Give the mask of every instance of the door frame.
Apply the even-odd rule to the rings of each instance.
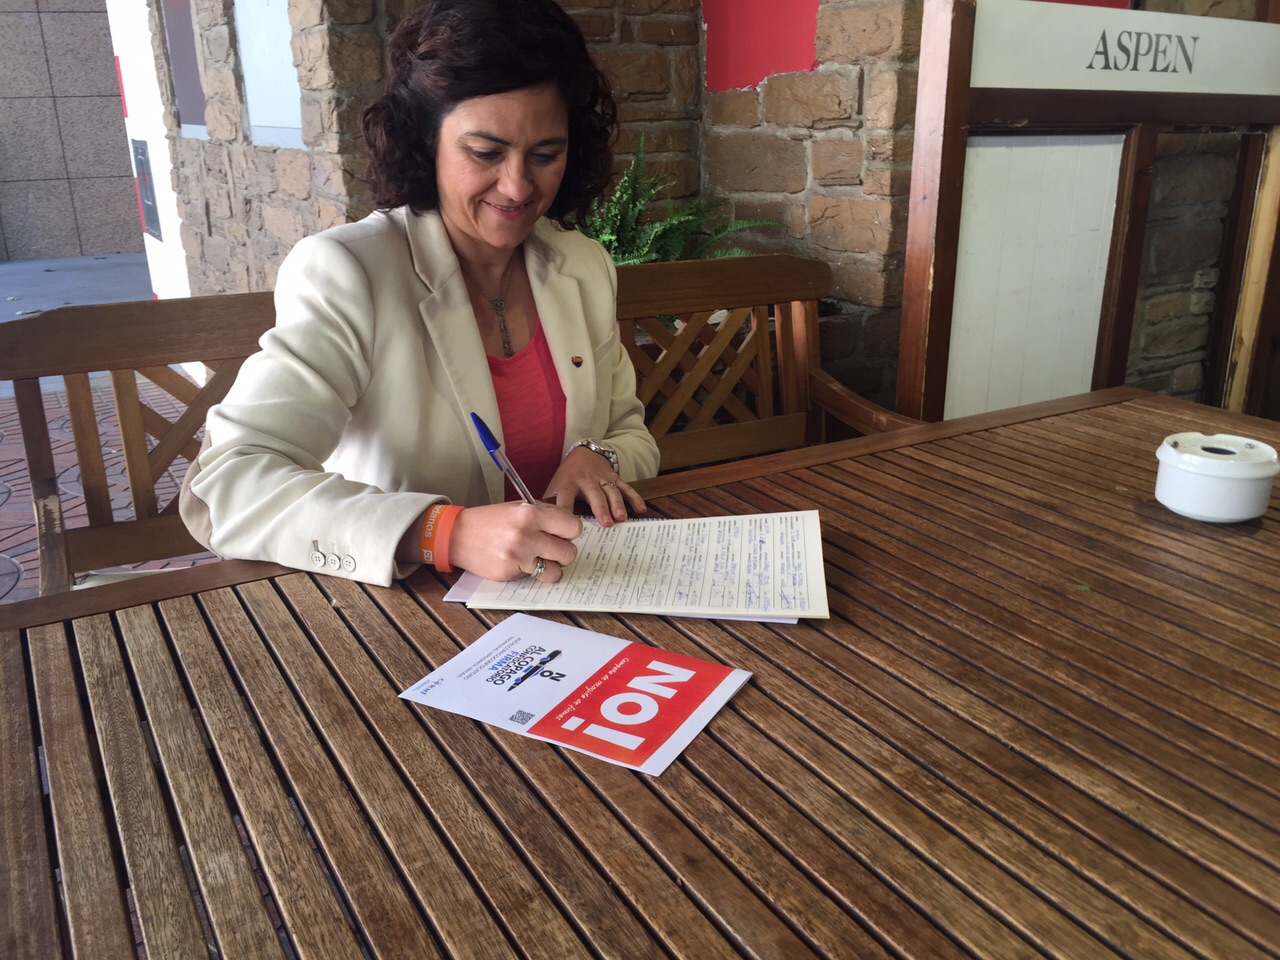
[[[924,420],[942,420],[945,403],[967,139],[974,134],[1121,132],[1125,135],[1093,372],[1092,389],[1122,385],[1125,379],[1160,126],[1167,124],[1245,127],[1249,135],[1242,147],[1225,233],[1217,301],[1211,320],[1205,399],[1218,406],[1238,394],[1235,409],[1257,412],[1265,376],[1266,336],[1280,336],[1280,243],[1275,242],[1276,224],[1254,220],[1267,131],[1280,125],[1280,96],[971,87],[977,0],[924,0],[897,385],[897,411]],[[1242,297],[1248,254],[1270,230],[1272,256],[1262,269],[1253,261],[1250,297]],[[1280,0],[1265,0],[1258,20],[1280,24]],[[1230,388],[1237,376],[1247,376],[1250,389]],[[1268,165],[1280,179],[1280,161]],[[1255,332],[1243,341],[1237,331]]]

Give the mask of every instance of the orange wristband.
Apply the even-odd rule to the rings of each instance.
[[[423,522],[420,533],[420,549],[423,563],[430,564],[440,571],[445,573],[452,572],[448,557],[448,547],[453,525],[463,507],[444,504],[436,504],[428,510]]]

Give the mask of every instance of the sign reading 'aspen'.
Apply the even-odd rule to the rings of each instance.
[[[971,78],[971,88],[1261,96],[1280,96],[1280,25],[1227,19],[1019,0],[977,0]]]

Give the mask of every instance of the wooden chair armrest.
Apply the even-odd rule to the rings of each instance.
[[[847,425],[865,435],[879,433],[919,424],[923,422],[891,411],[850,390],[825,371],[811,371],[809,379],[809,389],[813,402]]]

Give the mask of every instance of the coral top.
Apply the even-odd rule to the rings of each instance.
[[[561,462],[564,443],[566,400],[539,319],[530,343],[510,358],[487,356],[502,423],[503,447],[508,457],[535,497],[541,498]],[[520,498],[508,480],[505,486],[507,500]]]

